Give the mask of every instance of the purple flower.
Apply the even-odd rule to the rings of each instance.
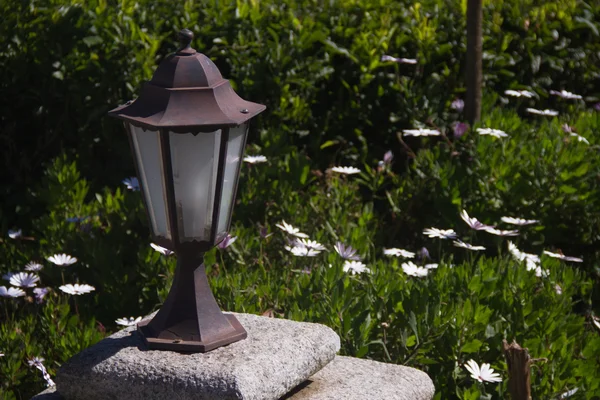
[[[272,234],[273,233],[268,233],[268,228],[266,227],[260,227],[259,233],[261,238],[264,239],[265,239],[271,236]]]
[[[421,250],[418,251],[418,258],[422,260],[429,259],[431,258],[427,248],[426,247],[422,247]]]
[[[72,223],[79,223],[84,221],[88,219],[89,217],[87,216],[85,217],[70,217],[66,218],[66,221]]]
[[[123,180],[122,183],[126,185],[127,189],[134,191],[138,191],[140,190],[140,186],[139,181],[137,177],[130,177]]]
[[[561,125],[563,132],[567,133],[571,133],[573,132],[573,128],[569,125],[566,123],[565,123]]]
[[[35,299],[38,304],[40,304],[43,302],[43,298],[48,294],[49,290],[48,288],[36,288],[33,290],[35,297]]]
[[[227,236],[216,246],[220,249],[223,250],[230,246],[232,244],[237,240],[237,237],[233,237],[229,234],[225,235]]]
[[[337,253],[344,259],[349,260],[358,261],[362,260],[360,256],[356,254],[357,250],[352,248],[351,246],[346,246],[341,242],[338,241],[335,245],[334,248]]]
[[[468,130],[469,126],[467,123],[460,122],[456,121],[452,126],[453,130],[453,134],[455,139],[459,139]]]
[[[596,111],[600,111],[600,102],[598,103],[596,103],[593,107]]]
[[[384,164],[389,165],[390,165],[394,157],[394,156],[391,150],[385,153],[383,159]]]
[[[464,102],[462,99],[456,99],[453,101],[452,102],[450,107],[455,110],[459,112],[462,112],[464,108],[465,103]]]

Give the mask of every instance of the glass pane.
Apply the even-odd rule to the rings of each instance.
[[[217,235],[222,234],[229,230],[230,220],[230,216],[232,212],[232,206],[236,192],[237,180],[239,173],[239,167],[243,153],[243,147],[245,142],[248,124],[241,125],[230,129],[225,163],[223,188],[219,212]]]
[[[209,240],[211,231],[215,189],[217,177],[217,167],[221,138],[221,130],[207,133],[201,132],[195,135],[190,134],[169,133],[175,198],[177,217],[177,225],[181,242],[195,240],[200,241]]]
[[[130,125],[130,130],[139,173],[139,178],[141,182],[141,186],[155,236],[161,236],[171,240],[171,234],[168,227],[167,218],[166,198],[163,177],[163,170],[161,149],[160,142],[160,135],[158,131],[143,130],[142,128]]]

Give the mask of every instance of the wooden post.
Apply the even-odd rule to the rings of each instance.
[[[482,73],[482,16],[483,12],[482,8],[482,0],[467,0],[467,23],[466,86],[465,111],[466,117],[471,125],[475,122],[479,121],[481,113],[482,89],[482,82],[483,78]]]
[[[527,348],[522,348],[517,342],[513,340],[512,344],[508,345],[507,341],[503,339],[503,350],[506,361],[508,365],[509,379],[508,385],[510,394],[512,400],[531,400],[530,367],[532,361]]]

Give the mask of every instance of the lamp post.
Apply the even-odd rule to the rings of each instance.
[[[203,264],[203,254],[225,238],[229,229],[240,167],[250,119],[265,110],[265,106],[240,99],[211,60],[190,47],[194,33],[184,28],[179,33],[181,47],[160,64],[151,80],[142,87],[139,97],[109,112],[110,116],[123,120],[128,133],[144,200],[155,242],[177,254],[177,268],[171,289],[163,306],[152,320],[137,325],[149,348],[187,352],[205,352],[247,338],[247,333],[234,316],[222,313],[210,289]]]

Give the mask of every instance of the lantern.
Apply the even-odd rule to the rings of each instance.
[[[194,33],[186,29],[179,32],[181,47],[176,53],[166,58],[158,67],[151,81],[144,85],[138,98],[109,112],[110,116],[123,120],[128,133],[143,197],[154,240],[159,245],[175,252],[178,259],[173,285],[163,306],[152,320],[137,325],[149,348],[191,352],[204,352],[246,338],[246,332],[233,315],[222,313],[209,287],[203,262],[203,254],[225,238],[228,233],[239,173],[250,119],[265,110],[265,106],[240,99],[211,60],[190,47]]]

